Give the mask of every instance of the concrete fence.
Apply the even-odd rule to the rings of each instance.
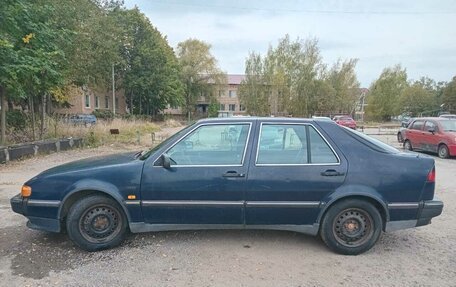
[[[83,146],[83,138],[67,138],[69,139],[48,140],[29,143],[18,144],[9,146],[0,146],[0,164],[6,163],[6,162],[20,159],[22,158],[35,156],[39,154],[45,154],[62,151],[68,150],[74,148],[78,148]]]

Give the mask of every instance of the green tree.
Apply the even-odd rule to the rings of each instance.
[[[426,79],[424,79],[415,82],[407,87],[405,87],[400,95],[398,102],[398,109],[400,113],[406,113],[412,116],[427,116],[436,114],[439,110],[439,105],[436,97],[436,93],[433,86],[432,82],[427,82]]]
[[[326,80],[330,87],[334,90],[334,96],[330,99],[323,101],[329,105],[327,111],[336,111],[339,113],[351,113],[354,109],[354,105],[357,100],[358,93],[360,86],[356,75],[355,68],[358,61],[357,59],[351,59],[344,61],[338,60],[329,71],[326,77]]]
[[[121,50],[121,54],[123,59],[124,67],[121,71],[122,85],[125,89],[126,94],[130,100],[130,107],[133,112],[141,114],[155,114],[159,111],[164,109],[168,105],[175,106],[180,105],[183,101],[183,86],[179,76],[179,66],[173,50],[158,30],[154,28],[145,15],[136,8],[131,10],[121,11],[117,14],[118,21],[122,26],[122,34],[123,42]]]
[[[41,132],[42,136],[44,127],[44,105],[47,94],[51,89],[63,84],[65,72],[65,55],[60,44],[64,43],[68,37],[66,29],[58,29],[58,24],[53,20],[54,10],[51,2],[45,0],[37,1],[7,0],[2,7],[0,19],[0,35],[2,66],[0,73],[0,84],[3,102],[6,102],[7,96],[9,100],[18,99],[28,99],[33,121],[33,138],[35,138],[34,110],[38,103],[42,102]],[[6,122],[2,120],[2,141],[5,141]],[[2,105],[3,113],[7,105]]]
[[[246,78],[242,82],[239,89],[239,95],[241,104],[246,107],[246,112],[251,115],[262,116],[267,116],[271,114],[270,103],[271,85],[267,83],[264,72],[263,61],[260,55],[253,52],[247,57],[245,70]]]
[[[400,113],[399,104],[399,99],[404,89],[408,87],[407,76],[406,70],[399,65],[393,67],[384,69],[382,73],[378,79],[372,83],[367,96],[367,101],[368,105],[366,109],[367,116],[371,119],[376,120],[390,120],[392,116],[396,115]]]
[[[203,96],[211,101],[210,97],[215,97],[215,89],[226,82],[226,75],[219,69],[216,58],[210,53],[211,45],[202,41],[195,39],[188,39],[178,44],[177,49],[177,56],[181,71],[180,75],[182,83],[184,84],[184,103],[186,112],[189,120],[190,120],[198,98]]]
[[[276,47],[270,47],[265,57],[252,52],[246,60],[246,79],[241,88],[241,100],[250,114],[291,114],[297,116],[309,116],[318,112],[325,113],[339,111],[349,112],[353,109],[359,86],[355,73],[356,59],[344,61],[339,60],[328,72],[322,60],[317,39],[297,40],[293,41],[287,35],[281,39]]]
[[[452,81],[449,82],[443,90],[442,98],[445,110],[451,113],[456,113],[456,77],[453,77]]]

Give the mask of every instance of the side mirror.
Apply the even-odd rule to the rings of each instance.
[[[170,169],[171,165],[171,161],[169,155],[165,154],[163,154],[162,157],[163,167],[166,169]]]
[[[435,128],[430,128],[429,127],[428,132],[432,132],[430,133],[435,134]]]

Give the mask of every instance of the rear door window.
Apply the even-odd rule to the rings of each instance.
[[[312,126],[304,124],[262,124],[260,133],[260,137],[258,146],[256,164],[259,165],[295,165],[318,164],[337,164],[339,161],[333,150],[320,134]]]
[[[427,131],[432,130],[437,131],[437,127],[435,123],[431,121],[426,121],[424,128],[426,132]]]

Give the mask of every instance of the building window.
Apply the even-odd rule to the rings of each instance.
[[[229,104],[229,111],[235,111],[236,107],[236,105],[234,104]]]
[[[85,97],[85,106],[86,108],[90,108],[90,95],[86,94]]]
[[[220,104],[220,110],[223,111],[225,110],[225,104]]]
[[[109,97],[107,96],[105,96],[105,108],[108,109],[109,109]]]
[[[225,90],[219,90],[219,97],[224,97],[225,95]]]
[[[95,108],[98,109],[99,107],[99,97],[97,96],[95,96]]]
[[[229,93],[229,97],[231,98],[235,98],[237,95],[235,90],[230,90]]]
[[[245,111],[246,110],[245,107],[246,106],[240,105],[240,111]]]

